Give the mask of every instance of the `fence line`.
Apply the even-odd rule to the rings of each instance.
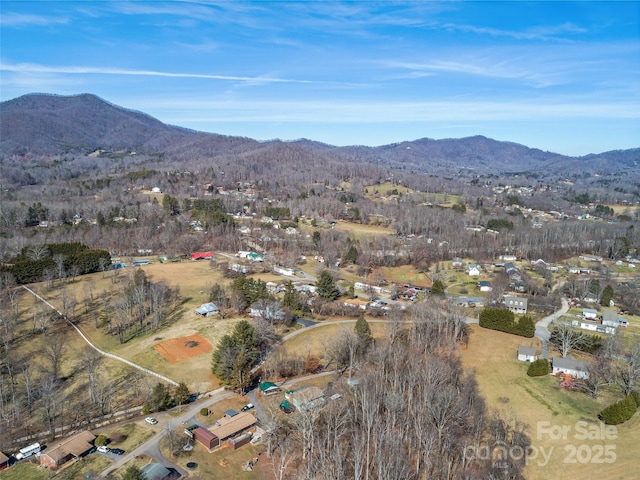
[[[62,314],[58,309],[34,291],[23,285],[21,286],[56,312],[69,323],[68,324],[72,326],[88,345],[102,355],[120,362],[124,363],[145,373],[156,377],[172,385],[177,386],[180,384],[164,376],[116,355],[103,351],[91,342],[87,336],[74,323],[69,320],[67,316]]]

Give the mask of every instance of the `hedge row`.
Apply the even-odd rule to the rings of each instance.
[[[529,338],[533,337],[535,333],[535,324],[530,316],[523,316],[516,322],[514,313],[509,310],[502,308],[486,308],[480,313],[479,320],[479,324],[481,327],[500,331]]]
[[[640,405],[640,396],[636,393],[625,397],[625,398],[603,409],[598,416],[605,424],[616,425],[623,423],[630,419],[635,413]]]

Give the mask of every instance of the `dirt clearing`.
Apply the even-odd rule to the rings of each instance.
[[[161,342],[153,347],[170,363],[176,363],[186,359],[210,352],[212,348],[211,344],[201,334],[197,334],[189,336],[177,338]]]

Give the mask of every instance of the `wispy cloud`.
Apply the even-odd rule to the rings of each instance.
[[[69,22],[69,18],[64,16],[60,17],[47,16],[28,14],[9,12],[5,12],[0,18],[0,26],[5,27],[16,27],[39,26],[43,26],[59,24],[66,24]]]
[[[27,63],[12,64],[8,63],[0,63],[0,71],[4,71],[24,73],[69,74],[76,75],[87,74],[110,75],[149,76],[161,77],[203,79],[227,81],[234,81],[255,84],[278,83],[298,83],[302,84],[321,83],[310,80],[280,78],[265,76],[238,76],[194,73],[174,72],[167,72],[152,70],[144,70],[103,67],[71,66],[50,66]]]
[[[531,86],[538,88],[551,86],[562,82],[556,74],[548,73],[526,69],[509,61],[483,61],[470,62],[447,60],[437,60],[430,62],[400,62],[394,61],[384,62],[387,68],[398,69],[410,72],[405,74],[403,78],[419,78],[439,73],[451,73],[502,79],[519,79],[525,81]]]
[[[570,40],[565,36],[568,34],[574,35],[588,33],[587,29],[578,26],[571,23],[564,23],[560,25],[546,26],[539,26],[521,30],[510,30],[466,24],[447,23],[433,25],[431,27],[450,31],[468,33],[473,33],[481,35],[488,35],[494,37],[507,37],[519,40],[530,40],[545,41],[566,42]]]

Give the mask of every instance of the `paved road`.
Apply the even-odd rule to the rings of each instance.
[[[173,468],[178,471],[181,475],[186,476],[188,472],[167,460],[160,451],[159,446],[159,442],[164,436],[164,432],[166,428],[173,428],[182,424],[193,424],[198,413],[202,408],[210,406],[222,400],[235,396],[235,393],[220,388],[209,393],[209,396],[201,400],[182,407],[182,412],[177,417],[173,417],[167,412],[154,415],[158,422],[156,426],[144,425],[156,432],[155,435],[132,451],[128,452],[121,456],[117,457],[113,464],[99,474],[104,478],[109,475],[132,459],[139,455],[148,455],[157,462],[168,468]]]
[[[542,358],[549,358],[548,342],[550,338],[550,333],[547,326],[569,311],[569,306],[568,302],[565,298],[561,298],[562,305],[561,309],[546,317],[540,320],[536,323],[535,336],[536,338],[540,339],[542,346]]]

